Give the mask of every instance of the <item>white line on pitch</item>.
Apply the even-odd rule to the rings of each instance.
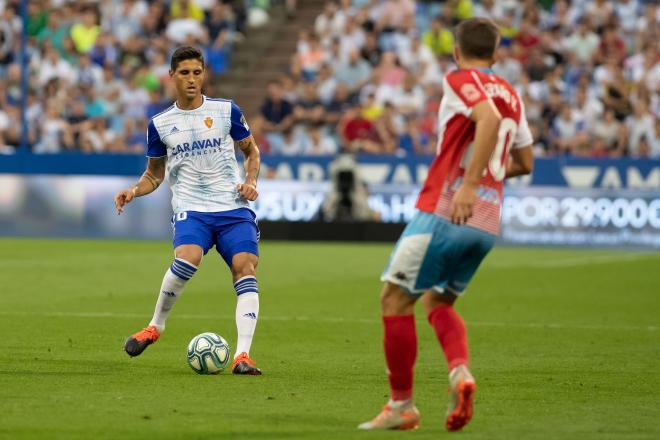
[[[468,321],[468,325],[480,327],[509,327],[532,328],[563,329],[598,330],[621,330],[638,331],[642,330],[653,331],[660,331],[660,325],[638,326],[575,324],[541,323]],[[124,319],[141,318],[148,319],[148,315],[133,313],[92,312],[7,312],[0,311],[0,316],[29,316],[52,317],[97,318],[119,318]],[[327,318],[317,318],[305,316],[260,316],[260,320],[272,321],[334,323],[380,324],[380,320],[363,318]],[[172,319],[195,320],[235,320],[234,315],[204,315],[174,314]]]

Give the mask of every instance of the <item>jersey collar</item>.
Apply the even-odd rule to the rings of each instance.
[[[176,100],[175,99],[174,105],[177,110],[183,112],[190,112],[198,110],[202,108],[205,104],[207,100],[207,98],[206,96],[202,94],[202,103],[196,108],[188,110],[182,109],[178,107]]]

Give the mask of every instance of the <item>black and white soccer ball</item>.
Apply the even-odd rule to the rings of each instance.
[[[217,334],[210,332],[205,332],[194,337],[189,343],[187,354],[188,363],[193,370],[199,374],[217,374],[224,370],[230,359],[230,346],[224,338]]]

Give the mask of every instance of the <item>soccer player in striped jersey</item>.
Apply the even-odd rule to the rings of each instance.
[[[176,100],[173,105],[150,120],[147,136],[147,169],[134,187],[116,193],[114,201],[119,214],[135,198],[150,194],[167,178],[172,194],[175,259],[164,275],[153,317],[148,326],[128,338],[123,349],[131,356],[137,356],[158,339],[165,328],[165,322],[174,304],[181,295],[186,284],[196,273],[205,254],[214,247],[230,268],[237,299],[235,316],[238,336],[232,370],[234,374],[260,375],[261,371],[250,357],[249,352],[259,312],[259,300],[256,274],[259,232],[254,212],[249,207],[249,201],[254,201],[259,196],[256,188],[260,164],[259,149],[239,108],[233,101],[208,98],[201,93],[206,70],[202,53],[194,47],[179,47],[172,56],[170,74],[176,88]],[[235,141],[244,155],[245,179],[241,183],[234,147]]]
[[[360,425],[359,429],[414,429],[419,425],[420,415],[413,402],[413,370],[417,352],[417,341],[414,317],[414,303],[421,298],[429,324],[433,327],[448,363],[450,400],[444,427],[451,431],[459,430],[471,420],[476,383],[468,367],[468,344],[465,324],[453,307],[454,301],[461,295],[483,259],[491,249],[498,233],[504,178],[530,173],[533,167],[532,138],[526,119],[522,101],[511,86],[492,72],[493,56],[499,41],[497,27],[488,19],[474,18],[460,23],[456,30],[457,46],[453,49],[458,70],[448,73],[443,82],[444,95],[439,112],[439,136],[437,153],[417,201],[418,211],[400,237],[382,277],[385,282],[381,297],[384,332],[384,346],[390,389],[390,400],[375,418]]]

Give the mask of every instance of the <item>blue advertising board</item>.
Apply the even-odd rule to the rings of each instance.
[[[551,186],[575,188],[596,188],[660,190],[660,159],[591,159],[558,157],[560,158],[536,158],[533,176],[507,181],[509,186]],[[133,155],[103,154],[89,155],[77,153],[46,155],[18,154],[0,156],[0,174],[58,174],[126,176],[138,176],[143,172],[146,162],[145,157]],[[361,155],[357,157],[363,180],[370,184],[421,184],[427,175],[433,157],[408,157],[402,158],[387,156]],[[262,176],[278,179],[311,182],[322,182],[329,180],[329,167],[334,157],[290,157],[263,155]]]

